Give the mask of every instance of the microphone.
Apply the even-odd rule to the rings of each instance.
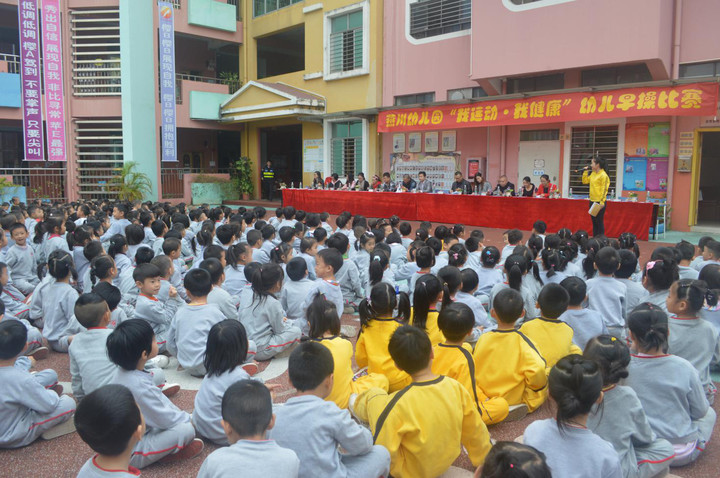
[[[579,169],[572,170],[574,171],[572,172],[580,172],[588,170],[592,169],[591,168],[591,166],[589,165],[583,168]]]

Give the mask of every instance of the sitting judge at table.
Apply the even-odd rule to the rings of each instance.
[[[400,189],[404,192],[412,192],[417,186],[416,182],[411,178],[409,174],[405,174],[402,181],[400,185]]]
[[[540,178],[541,183],[538,187],[536,191],[536,197],[548,198],[552,195],[557,192],[557,185],[551,183],[548,174],[543,174]]]
[[[346,181],[342,189],[347,190],[354,190],[355,184],[356,184],[356,180],[354,179],[354,175],[348,172],[347,176]]]
[[[323,179],[320,171],[315,171],[312,183],[312,188],[315,189],[324,189],[324,181]]]
[[[376,190],[381,186],[382,182],[380,178],[376,173],[374,176],[373,174],[372,182],[369,189]]]
[[[421,193],[433,193],[433,185],[432,181],[428,180],[427,176],[425,171],[420,171],[418,175],[419,179],[416,188],[416,192]]]
[[[493,195],[500,196],[513,196],[515,192],[515,186],[513,183],[509,182],[507,176],[502,175],[498,180],[496,187],[493,191]]]
[[[523,183],[520,191],[517,196],[526,197],[534,197],[535,195],[536,189],[535,185],[531,182],[531,178],[528,176],[523,177]]]
[[[454,176],[455,180],[452,184],[451,191],[455,193],[466,194],[472,194],[472,187],[470,182],[464,179],[463,175],[460,171],[456,171]]]
[[[363,172],[359,172],[361,173],[358,173],[357,179],[354,184],[353,190],[360,191],[367,191],[369,187],[369,183],[367,181]]]
[[[473,182],[471,183],[472,189],[472,194],[478,194],[489,193],[492,189],[491,184],[484,179],[483,175],[479,172],[474,175]]]
[[[385,192],[396,192],[396,186],[394,182],[390,179],[390,173],[384,172],[382,176],[382,183],[378,186],[378,191]]]
[[[339,177],[337,173],[333,173],[331,176],[332,180],[333,181],[329,184],[328,189],[332,189],[339,190],[343,188],[342,180],[340,182]]]

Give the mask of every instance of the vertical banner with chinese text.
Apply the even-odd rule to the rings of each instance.
[[[62,59],[62,44],[60,22],[60,0],[42,0],[42,16],[41,26],[42,32],[43,70],[45,90],[45,110],[48,157],[49,161],[67,161],[63,82]]]
[[[177,162],[176,111],[175,56],[174,33],[174,11],[171,3],[159,0],[158,4],[159,18],[159,42],[160,64],[160,92],[162,119],[161,146],[163,162]]]
[[[40,75],[40,40],[38,28],[38,0],[20,0],[18,7],[18,18],[20,41],[21,69],[22,77],[23,122],[24,140],[24,161],[44,161],[42,102]]]

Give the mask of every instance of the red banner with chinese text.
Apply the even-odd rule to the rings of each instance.
[[[378,132],[401,132],[490,126],[536,124],[623,117],[644,116],[704,116],[716,114],[718,100],[718,83],[697,83],[666,87],[645,87],[589,92],[560,94],[494,101],[490,100],[469,104],[443,105],[434,107],[391,110],[380,112],[378,120]]]

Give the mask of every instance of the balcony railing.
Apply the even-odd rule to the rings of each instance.
[[[176,73],[176,104],[182,104],[182,80],[197,82],[212,84],[227,85],[231,94],[238,90],[241,83],[237,80],[226,79],[220,78],[204,77],[200,76],[181,73]]]
[[[8,181],[26,188],[26,195],[28,201],[36,199],[55,201],[65,201],[67,197],[65,192],[66,184],[66,172],[65,168],[54,168],[34,167],[32,168],[0,168],[0,177],[7,178]]]
[[[19,74],[21,73],[20,66],[20,59],[19,55],[10,54],[4,53],[0,53],[0,62],[6,62],[8,67],[8,73]]]

